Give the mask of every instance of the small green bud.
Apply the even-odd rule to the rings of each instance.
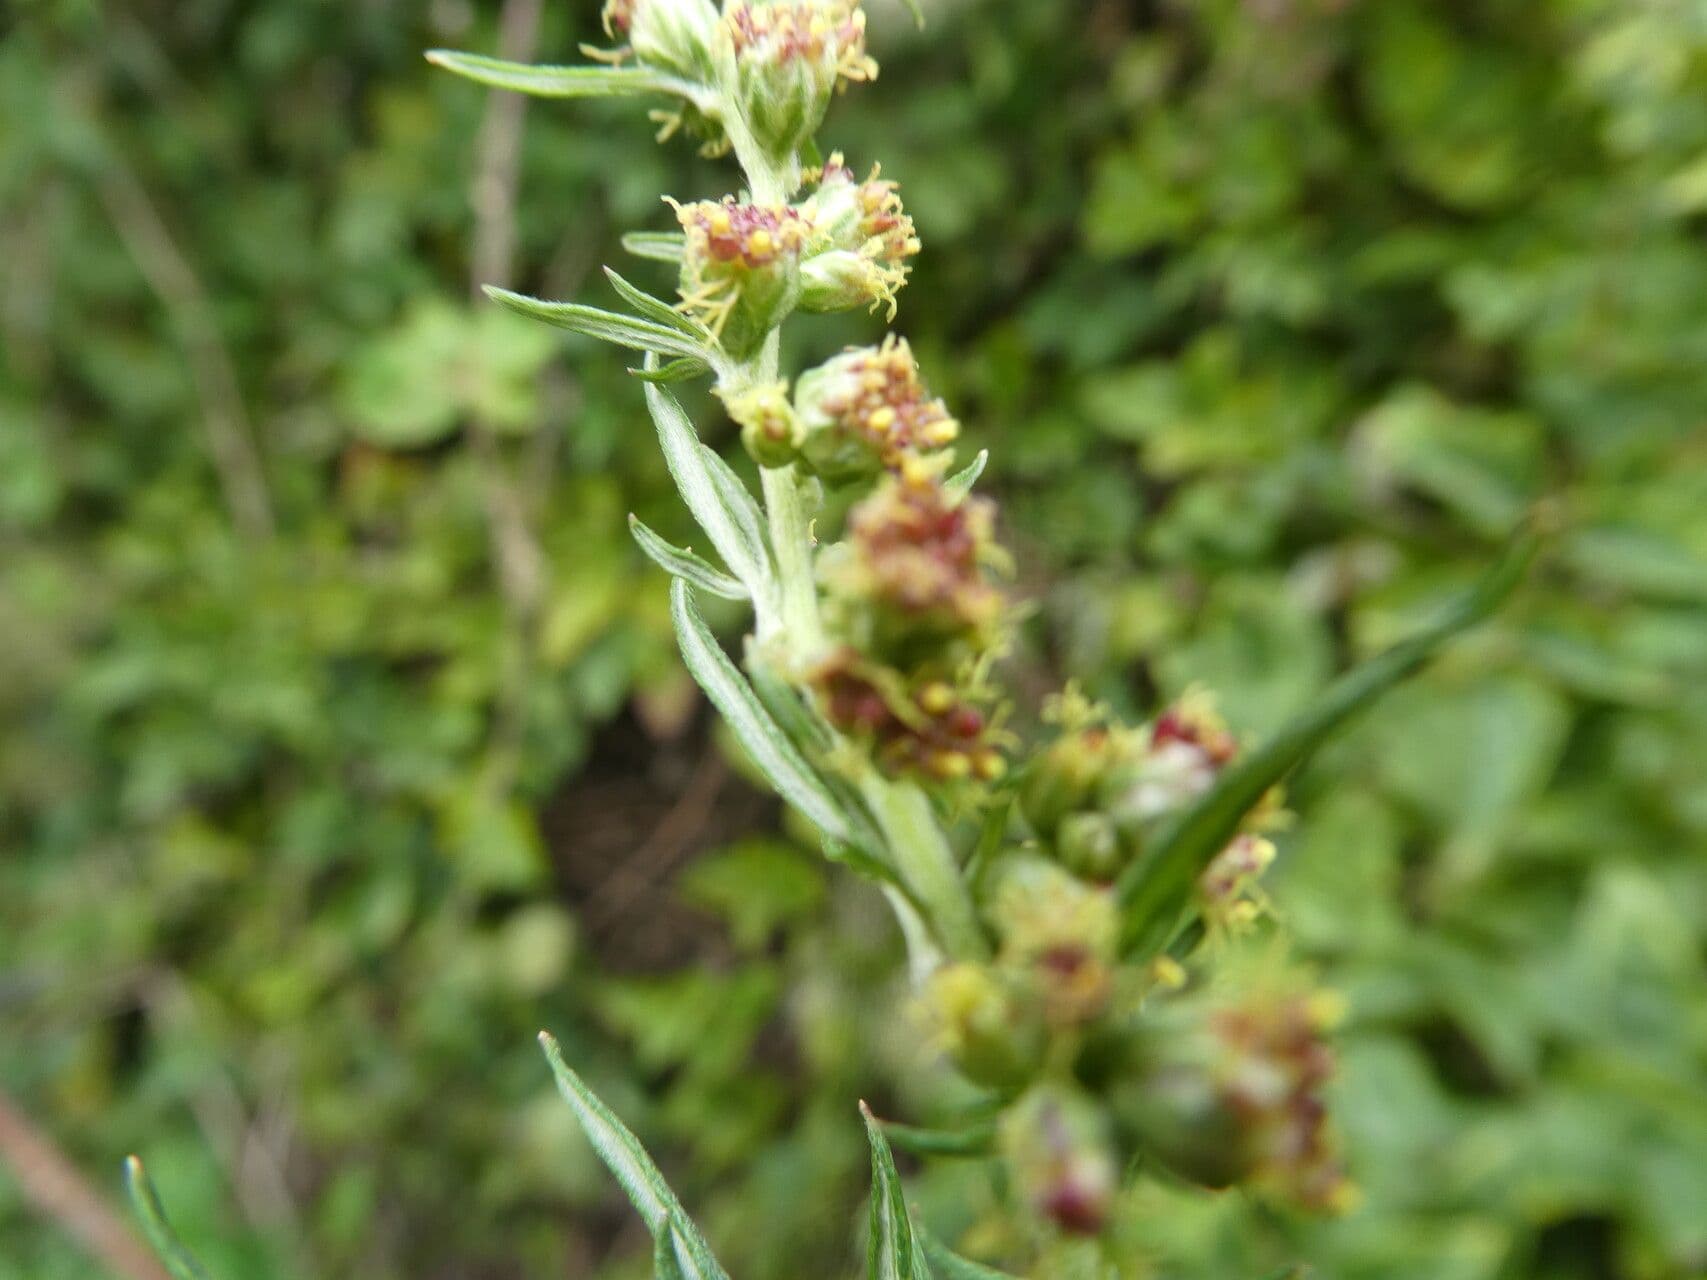
[[[719,389],[718,393],[730,415],[742,428],[741,437],[745,449],[761,467],[783,467],[796,459],[800,435],[799,423],[788,398],[786,382],[779,382],[753,387],[731,394]]]
[[[1076,874],[1097,882],[1111,881],[1118,873],[1124,862],[1122,841],[1113,821],[1105,814],[1095,811],[1078,811],[1067,815],[1060,823],[1055,837],[1055,852],[1062,864]]]
[[[963,962],[943,966],[930,977],[921,996],[920,1007],[941,1048],[969,1080],[996,1089],[1016,1089],[1032,1077],[1040,1063],[1044,1047],[1042,1028],[1028,1015],[1008,987],[985,967]]]

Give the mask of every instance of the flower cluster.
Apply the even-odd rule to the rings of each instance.
[[[1209,1004],[1183,999],[1183,1019],[1175,1023],[1164,1013],[1148,1047],[1149,1060],[1115,1096],[1117,1113],[1146,1146],[1184,1175],[1212,1187],[1254,1182],[1314,1210],[1345,1210],[1357,1194],[1346,1177],[1327,1120],[1323,1090],[1333,1074],[1334,1057],[1324,1038],[1342,1014],[1337,1001],[1325,993],[1282,993],[1258,989],[1237,1002]]]
[[[800,424],[800,460],[815,473],[831,481],[847,480],[886,469],[896,471],[946,448],[957,438],[959,427],[940,399],[928,394],[907,342],[890,336],[880,346],[848,350],[799,378],[794,401]]]
[[[869,177],[861,183],[837,152],[823,168],[803,175],[815,188],[803,205],[815,227],[814,253],[804,266],[802,306],[810,311],[837,311],[861,305],[885,306],[891,321],[897,312],[896,291],[905,283],[909,261],[921,248],[912,219],[905,212],[895,183],[879,178],[880,169],[874,165]]]
[[[724,11],[722,24],[734,56],[740,108],[758,144],[774,158],[789,159],[810,140],[836,87],[846,82],[874,80],[879,69],[865,49],[866,16],[854,0],[733,0]]]
[[[801,254],[810,237],[810,224],[795,208],[738,203],[730,196],[721,201],[702,201],[675,206],[685,239],[679,287],[682,309],[699,318],[731,354],[738,358],[750,354],[796,305],[800,292],[799,267]]]

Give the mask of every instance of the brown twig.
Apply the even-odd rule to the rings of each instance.
[[[0,1091],[0,1160],[10,1169],[26,1199],[114,1275],[125,1280],[171,1280],[164,1269],[50,1137],[32,1123],[13,1100]]]

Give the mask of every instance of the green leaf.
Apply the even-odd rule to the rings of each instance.
[[[829,838],[847,844],[857,843],[847,820],[828,789],[776,723],[742,675],[717,644],[694,605],[689,587],[679,579],[672,583],[672,615],[685,664],[721,714],[761,772],[783,799],[797,808]]]
[[[935,1270],[945,1280],[1018,1280],[1008,1273],[1000,1271],[956,1254],[932,1234],[919,1227],[918,1235],[926,1256]]]
[[[539,1038],[561,1093],[574,1112],[595,1151],[610,1170],[651,1232],[656,1246],[655,1258],[667,1258],[673,1267],[661,1263],[658,1274],[690,1280],[727,1280],[726,1274],[638,1139],[597,1097],[564,1061],[556,1040],[544,1031]]]
[[[958,471],[944,481],[944,488],[951,496],[960,497],[969,492],[976,481],[982,474],[988,462],[988,449],[982,449],[967,466]]]
[[[678,232],[628,232],[621,237],[622,247],[630,254],[645,259],[679,264],[685,253],[685,234]]]
[[[663,325],[675,328],[709,346],[714,342],[714,338],[702,324],[679,311],[668,303],[636,287],[607,265],[603,271],[617,293],[642,317]]]
[[[653,368],[630,368],[627,372],[643,381],[659,385],[665,385],[688,380],[702,376],[712,368],[705,360],[691,357],[682,357]]]
[[[742,583],[717,569],[690,550],[679,548],[663,539],[631,513],[629,520],[631,533],[643,551],[656,563],[672,575],[722,598],[739,601],[750,599],[750,592]]]
[[[177,1237],[166,1216],[165,1211],[139,1158],[132,1154],[125,1162],[127,1188],[135,1211],[151,1246],[175,1280],[208,1280],[208,1273]]]
[[[687,506],[733,574],[751,589],[756,603],[767,601],[770,581],[769,556],[762,537],[751,517],[751,496],[740,490],[746,504],[731,504],[728,486],[718,469],[726,470],[720,459],[713,465],[714,454],[702,447],[695,430],[674,395],[650,383],[645,390],[647,405],[657,430],[666,464]],[[648,369],[655,366],[655,360],[648,358]]]
[[[959,1130],[931,1129],[890,1122],[880,1122],[885,1135],[893,1145],[916,1155],[972,1156],[988,1154],[995,1147],[996,1131],[994,1122],[981,1122]]]
[[[872,1161],[872,1182],[868,1247],[868,1280],[930,1280],[931,1271],[921,1247],[916,1243],[902,1185],[887,1141],[880,1126],[863,1101],[860,1108],[868,1136]]]
[[[687,82],[643,68],[626,67],[528,65],[459,51],[433,50],[424,55],[431,64],[488,86],[541,97],[572,98],[627,96],[646,94],[673,94],[693,99],[699,88]]]
[[[1334,681],[1313,706],[1292,719],[1261,746],[1228,767],[1211,790],[1163,830],[1155,844],[1129,866],[1115,886],[1122,913],[1125,951],[1143,959],[1164,949],[1183,924],[1193,885],[1200,871],[1235,835],[1240,824],[1265,793],[1358,713],[1395,684],[1418,669],[1451,637],[1488,616],[1520,581],[1538,548],[1538,535],[1527,525],[1511,540],[1497,562],[1476,587],[1430,627]]]
[[[584,305],[545,301],[488,285],[483,290],[491,299],[523,315],[596,339],[650,353],[704,359],[710,354],[707,348],[678,329]]]
[[[768,564],[767,544],[764,529],[764,516],[751,492],[732,469],[716,451],[702,444],[705,466],[718,496],[748,544],[749,553],[757,563]]]

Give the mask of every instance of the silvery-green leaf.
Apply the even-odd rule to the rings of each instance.
[[[993,1121],[980,1121],[961,1129],[952,1130],[923,1128],[890,1122],[881,1122],[881,1128],[892,1145],[917,1155],[962,1156],[986,1155],[993,1150],[996,1138],[996,1127]]]
[[[770,580],[769,559],[761,537],[756,539],[745,512],[730,507],[724,495],[724,489],[707,458],[716,456],[702,447],[692,425],[675,397],[655,384],[647,384],[645,391],[647,405],[657,430],[666,464],[684,501],[731,572],[751,589],[756,601],[763,600]],[[648,368],[656,367],[656,359],[648,358]]]
[[[769,564],[763,513],[750,491],[733,470],[715,451],[701,444],[706,468],[719,496],[748,543],[750,553],[756,563]]]
[[[826,836],[846,844],[856,843],[846,819],[827,788],[764,707],[749,684],[717,644],[694,605],[689,587],[679,578],[672,583],[672,615],[685,665],[722,715],[739,742],[778,794],[813,822]]]
[[[860,1108],[868,1136],[872,1163],[867,1280],[930,1280],[931,1270],[915,1237],[905,1200],[903,1187],[888,1144],[877,1122],[863,1101]]]
[[[919,1227],[918,1235],[926,1255],[937,1274],[944,1280],[1017,1280],[1009,1274],[963,1257],[955,1253],[933,1235]]]
[[[679,548],[668,542],[631,514],[629,518],[631,532],[641,549],[655,562],[671,574],[715,595],[732,600],[748,600],[751,593],[742,583],[717,569],[690,550]]]
[[[638,67],[524,65],[491,57],[448,50],[433,50],[424,55],[431,64],[488,86],[541,97],[572,98],[623,96],[646,94],[670,94],[693,98],[699,89],[688,82]]]
[[[943,483],[944,490],[954,497],[959,497],[969,492],[984,470],[988,460],[988,449],[982,449],[967,466],[947,478]]]
[[[603,269],[612,286],[639,315],[654,322],[675,328],[708,346],[715,340],[703,324],[679,311],[668,303],[647,293],[635,286],[608,266]]]
[[[1120,875],[1115,892],[1122,914],[1123,945],[1127,955],[1145,959],[1165,949],[1186,922],[1192,888],[1205,865],[1234,837],[1241,822],[1266,793],[1362,709],[1421,666],[1451,637],[1490,615],[1520,581],[1539,546],[1538,534],[1526,526],[1513,537],[1495,564],[1473,588],[1431,626],[1340,677],[1314,702],[1265,742],[1227,767],[1209,791],[1165,827],[1151,846]]]
[[[163,1207],[139,1158],[133,1155],[125,1161],[126,1182],[130,1198],[148,1241],[174,1280],[208,1280],[208,1273],[182,1243],[169,1223]]]
[[[708,353],[707,348],[680,330],[644,320],[578,304],[545,301],[489,285],[483,291],[493,300],[519,313],[583,335],[650,353],[705,359]]]
[[[662,365],[649,368],[629,368],[628,373],[643,381],[663,385],[689,380],[702,376],[711,371],[710,363],[702,359],[690,357],[681,357],[669,361]]]
[[[685,235],[680,232],[630,232],[622,236],[621,243],[625,250],[636,257],[679,265],[685,253]]]
[[[673,1259],[676,1268],[666,1274],[686,1280],[728,1280],[725,1272],[636,1136],[615,1116],[564,1061],[555,1039],[543,1031],[539,1038],[561,1093],[576,1115],[592,1147],[616,1179],[653,1236],[659,1258],[667,1252]]]

